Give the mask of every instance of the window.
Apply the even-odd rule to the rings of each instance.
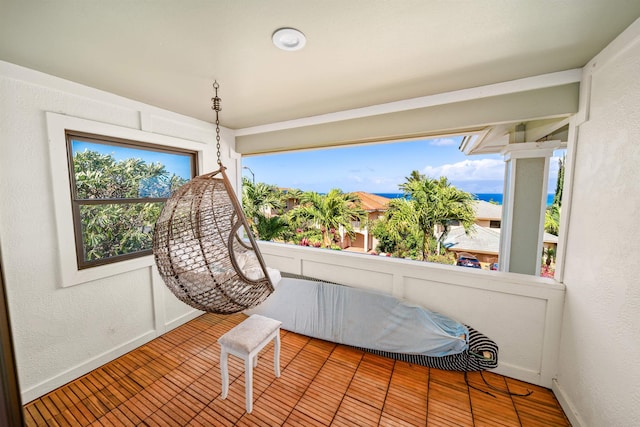
[[[153,229],[164,203],[174,190],[195,176],[197,163],[196,152],[92,134],[66,131],[66,137],[70,176],[72,207],[78,268],[82,269],[151,254]]]

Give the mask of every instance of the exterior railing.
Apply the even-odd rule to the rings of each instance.
[[[474,327],[495,341],[500,349],[498,373],[546,387],[551,387],[552,379],[556,372],[557,355],[565,289],[564,285],[549,279],[525,275],[484,270],[360,254],[268,242],[258,242],[267,265],[285,272],[300,274],[351,286],[384,292],[444,314]]]

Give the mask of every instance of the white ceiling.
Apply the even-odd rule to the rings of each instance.
[[[221,124],[236,129],[484,85],[583,66],[640,15],[639,0],[203,0],[54,0],[0,0],[0,59],[203,120],[212,121],[211,101],[213,79],[218,79],[222,101]],[[299,52],[280,51],[271,44],[271,35],[278,27],[296,27],[307,35],[307,46]]]

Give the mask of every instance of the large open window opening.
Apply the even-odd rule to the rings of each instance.
[[[433,262],[498,271],[505,190],[505,154],[498,153],[467,156],[461,151],[464,135],[440,137],[251,156],[244,156],[242,160],[243,184],[242,196],[244,209],[258,239],[381,256]],[[557,250],[565,152],[557,149],[549,160],[545,192],[544,235],[537,275],[553,278]]]

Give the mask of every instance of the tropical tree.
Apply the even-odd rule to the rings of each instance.
[[[440,256],[440,249],[450,230],[453,223],[460,223],[468,234],[475,221],[475,212],[473,209],[474,197],[469,193],[461,190],[451,185],[445,177],[441,177],[438,181],[438,194],[436,206],[434,214],[436,224],[439,228],[439,236],[437,242],[437,249],[436,254]]]
[[[413,170],[408,177],[404,177],[406,182],[417,181],[422,181],[426,179],[426,175],[419,173],[419,171],[415,170]]]
[[[410,200],[402,198],[397,198],[390,201],[387,210],[382,218],[374,222],[371,230],[373,235],[377,238],[378,242],[377,251],[391,253],[397,257],[405,258],[422,259],[421,243],[422,235],[419,229],[416,225],[419,219],[417,211]]]
[[[284,212],[288,206],[289,201],[293,201],[293,206],[297,206],[300,202],[303,193],[300,189],[294,188],[289,188],[280,190],[280,203]]]
[[[354,231],[352,221],[363,220],[366,218],[366,214],[360,206],[359,198],[355,194],[349,193],[344,193],[338,189],[332,189],[325,196],[316,192],[306,192],[301,195],[300,204],[289,213],[290,218],[295,225],[304,225],[320,228],[322,235],[323,247],[330,247],[332,243],[331,234],[336,232],[341,226],[347,234],[353,234]]]
[[[424,176],[417,171],[413,171],[399,187],[404,193],[404,198],[392,200],[383,220],[383,228],[386,232],[386,237],[390,238],[400,246],[410,237],[417,241],[422,260],[426,260],[430,252],[430,242],[441,243],[446,237],[453,222],[460,223],[468,232],[474,223],[473,198],[471,194],[458,189],[450,184],[445,176],[435,179]],[[381,225],[374,228],[379,234],[375,236],[380,239]],[[439,254],[439,244],[434,251]]]
[[[186,182],[186,180],[175,175],[169,174],[161,163],[147,163],[143,160],[138,158],[130,158],[117,161],[111,154],[102,154],[88,149],[74,154],[73,161],[77,195],[79,199],[104,199],[149,198],[159,198],[168,197],[171,192]]]
[[[556,255],[556,250],[553,248],[544,248],[543,251],[543,255],[545,259],[545,264],[547,267],[551,267],[550,266],[554,260]]]
[[[475,221],[475,215],[473,209],[473,198],[471,194],[458,189],[450,184],[445,176],[438,179],[422,177],[414,170],[409,180],[399,186],[408,198],[409,205],[415,210],[417,218],[416,226],[421,233],[421,243],[422,259],[426,261],[429,250],[429,242],[436,234],[436,227],[441,227],[438,242],[441,243],[446,237],[450,229],[450,224],[454,221],[460,222],[467,232]]]
[[[560,220],[562,196],[563,191],[565,156],[558,160],[559,166],[556,188],[552,204],[545,210],[545,222],[544,227],[545,231],[551,234],[557,235],[559,234]]]
[[[254,233],[258,234],[255,226],[260,220],[266,216],[266,212],[272,209],[279,209],[281,206],[281,194],[276,186],[263,183],[255,183],[243,176],[242,193],[242,204],[244,213]]]
[[[162,208],[162,203],[156,200],[169,197],[170,193],[188,180],[168,172],[163,164],[157,163],[148,163],[138,158],[132,158],[117,160],[111,155],[88,150],[74,153],[73,160],[76,197],[80,201],[79,209],[85,260],[92,261],[149,249],[151,248],[153,228]],[[157,199],[152,202],[139,202],[143,198]],[[90,199],[91,203],[83,202]],[[126,199],[137,199],[132,201]]]
[[[559,232],[560,222],[560,218],[561,206],[553,204],[547,208],[545,212],[545,217],[544,228],[545,232],[558,236]]]
[[[258,239],[268,241],[277,239],[285,235],[288,230],[288,223],[282,216],[276,216],[268,217],[258,213],[254,227],[256,236]]]
[[[559,166],[555,192],[553,202],[552,204],[556,205],[560,207],[561,206],[563,190],[564,180],[564,173],[566,160],[566,156],[564,154],[563,157],[558,159]]]

